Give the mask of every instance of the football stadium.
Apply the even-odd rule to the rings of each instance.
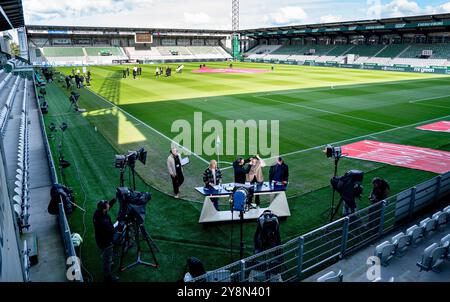
[[[240,26],[245,15],[237,0],[229,1],[230,29],[205,29],[57,25],[28,24],[23,0],[0,0],[0,156],[0,282],[162,282],[250,284],[272,282],[449,282],[450,274],[450,14],[445,13],[252,28]],[[16,38],[18,42],[16,51],[9,45]]]

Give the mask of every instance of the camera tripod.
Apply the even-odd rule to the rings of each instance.
[[[125,173],[126,167],[122,167],[124,168],[120,168],[119,186],[121,187],[125,187]],[[132,177],[132,189],[135,190],[136,190],[136,175],[135,168],[132,166],[130,166],[131,173]]]
[[[342,204],[342,200],[341,198],[336,208],[335,205],[335,200],[336,190],[333,186],[332,198],[330,212],[330,222],[332,222],[339,209]],[[339,160],[341,159],[341,156],[339,156],[334,158],[334,177],[337,177]]]
[[[143,224],[135,220],[126,224],[124,232],[125,232],[122,244],[120,260],[119,269],[120,272],[123,272],[138,265],[142,265],[155,268],[160,267],[155,254],[155,249],[158,253],[160,251],[146,230]],[[128,251],[132,245],[131,241],[135,241],[137,252],[136,261],[124,267],[124,259]],[[141,243],[142,239],[146,242],[152,255],[153,262],[147,262],[142,260],[142,250]],[[135,234],[130,234],[131,231]]]

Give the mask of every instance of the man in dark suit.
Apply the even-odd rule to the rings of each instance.
[[[275,182],[275,185],[287,185],[289,180],[289,170],[288,165],[285,164],[283,158],[279,157],[277,160],[276,164],[270,167],[269,177],[269,181],[272,186]]]

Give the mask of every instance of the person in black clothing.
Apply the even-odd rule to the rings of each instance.
[[[77,89],[78,88],[80,88],[80,79],[78,74],[75,75],[75,81]]]
[[[125,79],[127,76],[127,72],[124,68],[123,73],[123,78]]]
[[[378,233],[378,228],[380,221],[382,205],[381,201],[385,200],[389,197],[390,189],[390,184],[385,180],[377,177],[372,180],[372,184],[373,188],[369,196],[369,199],[372,205],[369,209],[369,225],[368,223],[369,230],[373,233]]]
[[[93,220],[95,232],[95,237],[97,245],[101,252],[102,261],[103,265],[104,281],[107,282],[117,282],[118,278],[112,275],[113,248],[114,228],[113,224],[110,217],[108,213],[110,209],[110,205],[108,201],[100,201],[97,206],[97,210],[94,214]]]
[[[130,69],[128,68],[127,67],[126,71],[128,78],[130,75]]]
[[[137,73],[137,69],[133,68],[133,79],[136,79]]]
[[[276,164],[270,167],[269,176],[269,181],[271,185],[275,184],[276,185],[282,185],[284,186],[288,184],[289,178],[289,170],[288,165],[285,164],[282,157],[278,157]]]
[[[68,90],[69,88],[70,90],[71,83],[71,79],[68,75],[65,79],[66,85]]]
[[[244,166],[250,162],[250,159],[246,159],[240,158],[233,163],[234,175],[234,182],[238,184],[245,184],[246,182],[246,177],[249,172],[251,168],[251,166],[250,165]]]

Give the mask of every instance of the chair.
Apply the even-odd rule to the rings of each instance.
[[[444,258],[449,258],[450,256],[450,234],[447,235],[441,239],[441,246],[444,247],[445,251]]]
[[[22,200],[21,196],[17,195],[16,194],[13,198],[14,203],[17,204],[21,206],[22,204]]]
[[[424,234],[425,236],[431,233],[436,230],[436,225],[437,225],[435,220],[428,218],[426,218],[420,222],[420,228],[421,226],[424,230]]]
[[[445,249],[444,247],[440,246],[436,243],[433,243],[433,244],[429,246],[424,250],[421,261],[417,262],[417,264],[420,269],[420,271],[429,271],[431,270],[435,272],[439,272],[439,266],[443,263],[444,259]]]
[[[395,254],[399,256],[403,256],[411,243],[411,235],[406,235],[402,232],[398,234],[392,237],[392,244],[394,244],[395,248]]]
[[[415,245],[420,242],[423,238],[424,234],[424,229],[416,225],[413,226],[407,229],[406,234],[407,232],[407,235],[411,236],[411,244]]]
[[[375,249],[375,256],[377,256],[380,260],[381,265],[386,266],[388,265],[389,261],[393,258],[395,251],[395,245],[389,242],[390,241],[386,241],[378,245]]]
[[[450,206],[446,206],[448,207],[444,208],[443,212],[445,212],[450,215]]]
[[[432,219],[436,221],[437,227],[439,229],[443,226],[444,226],[448,223],[449,219],[449,213],[440,211],[436,213],[432,216]]]
[[[336,273],[333,271],[329,272],[322,276],[317,279],[317,282],[343,282],[343,275],[341,270],[337,273]]]

